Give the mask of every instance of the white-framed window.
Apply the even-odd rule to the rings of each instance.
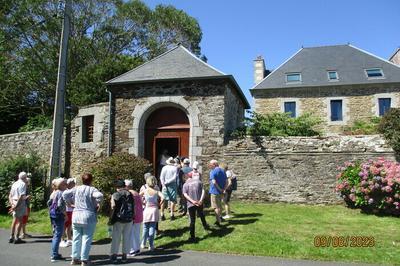
[[[347,100],[345,97],[332,97],[326,99],[327,113],[327,120],[329,125],[343,125],[347,124],[348,119]]]
[[[379,93],[381,94],[376,94],[374,95],[374,99],[372,111],[375,115],[376,116],[382,116],[391,108],[399,107],[398,106],[398,98],[395,93]]]
[[[384,76],[383,72],[381,68],[371,68],[369,69],[365,69],[365,72],[368,79],[384,78]]]
[[[282,113],[290,113],[290,117],[298,117],[300,114],[300,103],[298,98],[285,98],[281,100],[280,108]]]
[[[336,71],[331,70],[327,71],[328,80],[331,81],[338,81],[339,79],[339,77],[337,71]]]
[[[301,74],[302,73],[286,73],[286,83],[298,83],[302,81]]]

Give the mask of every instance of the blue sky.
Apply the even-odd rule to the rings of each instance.
[[[353,45],[383,58],[388,59],[400,44],[400,0],[330,0],[282,0],[276,1],[264,0],[144,0],[153,9],[157,4],[170,4],[194,17],[199,21],[203,34],[201,45],[202,51],[208,58],[208,63],[225,73],[233,75],[251,104],[253,103],[249,90],[253,85],[253,60],[258,54],[264,57],[268,69],[276,68],[303,46],[307,47],[350,43]]]

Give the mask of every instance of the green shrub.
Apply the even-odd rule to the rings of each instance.
[[[316,136],[321,133],[314,128],[321,123],[321,120],[307,113],[295,118],[290,117],[290,113],[275,113],[263,115],[255,112],[250,112],[250,117],[245,119],[245,126],[234,130],[230,135],[235,138],[241,138],[247,135],[254,136]]]
[[[103,214],[108,214],[111,195],[115,192],[114,181],[118,178],[127,179],[131,179],[133,183],[133,189],[138,190],[144,183],[144,173],[151,171],[150,164],[146,159],[125,153],[117,153],[96,163],[92,169],[92,174],[95,176],[93,185],[103,193],[105,201],[102,208]]]
[[[378,130],[384,137],[388,143],[393,149],[396,153],[400,153],[400,108],[390,108],[385,114],[382,119],[379,125]]]
[[[29,118],[27,124],[19,128],[19,132],[26,132],[40,130],[48,129],[52,128],[52,122],[53,124],[52,118],[41,114]]]
[[[24,156],[19,155],[5,160],[0,161],[0,213],[7,213],[8,203],[8,197],[12,183],[15,181],[18,176],[19,172],[23,171],[27,172],[31,174],[31,194],[33,201],[31,200],[33,210],[34,209],[39,209],[45,206],[44,191],[45,185],[46,171],[43,167],[43,163],[40,159],[35,153],[31,152]]]
[[[369,135],[378,134],[378,127],[381,120],[381,118],[379,117],[372,117],[369,121],[361,120],[356,120],[352,126],[346,127],[345,126],[344,133],[346,135]]]

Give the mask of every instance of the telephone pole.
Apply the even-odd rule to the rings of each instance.
[[[67,67],[68,44],[68,40],[70,33],[71,13],[72,5],[71,0],[66,0],[65,2],[63,22],[61,37],[59,60],[57,82],[53,121],[52,144],[50,163],[50,179],[61,175],[61,169],[62,147],[63,139],[64,121],[65,99],[65,90]]]

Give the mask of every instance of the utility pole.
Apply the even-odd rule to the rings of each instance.
[[[61,166],[62,150],[64,121],[65,99],[65,87],[66,81],[68,46],[68,40],[70,33],[71,13],[72,5],[71,0],[66,0],[65,2],[63,24],[61,38],[59,60],[57,82],[53,121],[52,144],[50,163],[50,179],[61,175]]]

